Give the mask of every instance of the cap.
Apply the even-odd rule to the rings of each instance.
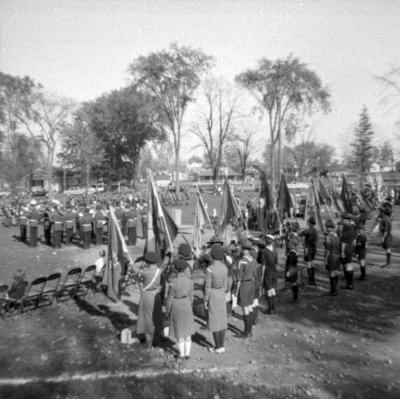
[[[334,224],[333,220],[330,219],[326,221],[325,226],[327,228],[335,228],[335,222]]]
[[[146,252],[144,259],[147,263],[151,264],[155,264],[159,262],[160,260],[160,258],[158,254],[154,252]]]

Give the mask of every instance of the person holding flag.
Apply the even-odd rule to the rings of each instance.
[[[314,217],[310,216],[308,220],[308,229],[304,230],[305,231],[300,232],[300,236],[305,236],[304,243],[304,260],[306,263],[308,278],[310,285],[316,285],[315,279],[315,275],[314,260],[317,252],[318,234],[315,225],[316,225],[316,221]]]

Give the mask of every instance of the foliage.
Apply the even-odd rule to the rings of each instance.
[[[141,56],[129,66],[129,72],[133,78],[135,84],[137,84],[145,91],[153,94],[158,100],[165,118],[165,125],[172,134],[175,157],[175,168],[177,179],[177,188],[179,189],[178,169],[180,153],[182,128],[185,112],[190,102],[194,101],[194,93],[200,83],[200,76],[211,67],[212,58],[206,55],[200,50],[195,50],[189,47],[179,47],[176,43],[172,43],[169,48],[146,56]]]
[[[353,142],[351,144],[352,150],[356,167],[361,173],[362,176],[366,172],[368,172],[370,167],[375,160],[374,157],[374,147],[372,142],[374,135],[366,106],[364,106],[361,112],[358,124],[355,130],[355,134]]]
[[[389,141],[385,141],[381,147],[379,151],[379,161],[383,163],[384,164],[392,164],[394,160],[394,153],[392,145]]]
[[[281,159],[281,132],[285,121],[290,117],[292,113],[311,112],[317,110],[327,111],[329,108],[329,92],[327,88],[323,87],[321,81],[316,73],[307,68],[305,64],[300,63],[299,59],[290,56],[283,60],[279,59],[274,62],[264,58],[259,61],[257,68],[248,70],[235,77],[236,82],[247,89],[254,97],[257,101],[261,109],[267,113],[269,128],[271,149],[269,158],[272,178],[271,187],[275,186],[276,173],[275,158],[275,146],[278,145],[278,169],[280,169]]]
[[[154,141],[161,141],[165,140],[165,133],[160,122],[157,102],[152,95],[139,92],[135,85],[108,93],[102,96],[92,103],[88,105],[88,110],[90,117],[90,128],[104,144],[105,154],[110,164],[110,168],[118,172],[125,172],[128,179],[135,181],[137,177],[138,167],[140,159],[141,151],[147,143]]]

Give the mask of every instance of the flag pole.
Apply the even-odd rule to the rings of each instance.
[[[162,220],[167,237],[171,252],[172,254],[173,250],[173,247],[171,238],[169,232],[168,227],[166,224],[164,217],[164,213],[161,206],[160,200],[159,200],[157,191],[156,191],[151,172],[148,168],[148,172],[153,193],[155,198],[157,202],[157,209],[159,209],[160,220],[161,219]]]
[[[198,185],[196,185],[196,189],[199,200],[201,202],[201,206],[206,210],[204,203],[199,190]],[[216,234],[214,228],[212,224],[207,210],[206,213],[207,219],[211,229],[213,230],[213,234],[215,235]]]

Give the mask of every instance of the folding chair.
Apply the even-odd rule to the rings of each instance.
[[[59,284],[61,277],[61,273],[57,272],[57,273],[52,274],[47,277],[46,282],[44,289],[42,293],[42,301],[44,306],[48,306],[52,304],[56,293],[58,289]]]
[[[42,293],[46,283],[46,277],[40,277],[32,281],[21,303],[21,313],[27,310],[31,310],[37,308],[40,304]]]
[[[87,293],[89,289],[92,291],[92,297],[94,291],[95,285],[94,274],[96,270],[96,265],[89,265],[83,272],[78,283],[78,288],[76,292],[77,297],[78,296],[86,296]]]
[[[82,270],[79,266],[68,271],[66,275],[63,283],[57,292],[55,293],[57,302],[64,301],[68,300],[70,298],[74,298],[78,289],[79,282],[82,272]]]
[[[0,313],[2,318],[4,319],[4,313],[7,301],[6,296],[9,286],[6,284],[0,286]]]
[[[24,299],[29,285],[28,281],[19,281],[11,286],[11,287],[7,293],[5,308],[9,315],[11,314],[11,310],[16,308],[18,305],[20,309],[20,312],[22,312],[22,302]]]

